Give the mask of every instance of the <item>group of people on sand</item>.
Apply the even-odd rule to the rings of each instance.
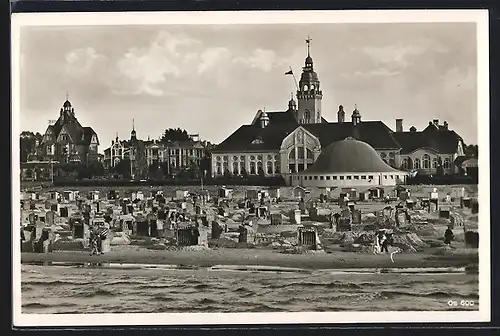
[[[384,253],[389,253],[388,249],[389,245],[393,244],[393,232],[385,229],[381,229],[376,232],[375,236],[374,249],[374,253],[377,254]]]
[[[105,223],[99,223],[99,225],[93,225],[90,229],[90,234],[89,238],[90,246],[90,255],[95,255],[104,254],[103,250],[103,246],[102,242],[107,239],[109,229]]]

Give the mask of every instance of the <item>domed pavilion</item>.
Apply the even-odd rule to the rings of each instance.
[[[343,140],[335,142],[324,148],[314,163],[306,170],[292,175],[292,185],[296,186],[299,185],[305,187],[325,187],[394,186],[405,182],[409,173],[398,170],[390,166],[380,158],[375,149],[365,142],[349,137]]]

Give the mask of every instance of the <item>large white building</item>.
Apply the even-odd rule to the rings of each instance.
[[[314,71],[313,60],[308,51],[296,94],[297,102],[292,98],[289,102],[287,110],[275,112],[263,111],[259,110],[250,124],[241,126],[212,151],[212,175],[215,177],[230,173],[234,175],[255,174],[270,176],[283,176],[288,184],[292,184],[291,175],[306,170],[316,161],[323,149],[335,142],[351,137],[369,144],[383,161],[393,168],[405,170],[418,170],[420,174],[435,174],[440,171],[444,174],[453,174],[459,171],[456,162],[458,158],[463,158],[465,145],[461,137],[449,128],[446,121],[441,125],[437,119],[429,122],[426,128],[418,132],[414,126],[404,132],[402,119],[397,119],[395,132],[381,121],[363,121],[361,113],[355,105],[350,120],[346,121],[344,106],[340,105],[337,114],[337,122],[328,122],[323,118],[321,103],[323,95],[318,74]]]

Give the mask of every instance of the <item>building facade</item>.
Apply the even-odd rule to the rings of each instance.
[[[174,174],[179,171],[188,169],[194,165],[199,166],[201,161],[206,155],[206,149],[203,143],[199,138],[199,135],[195,134],[189,136],[189,140],[185,141],[179,141],[163,142],[156,140],[146,146],[146,155],[148,166],[157,165],[167,163],[167,170],[169,174]]]
[[[286,110],[272,112],[259,110],[250,124],[242,126],[211,151],[212,177],[229,174],[244,175],[286,176],[304,171],[315,162],[323,149],[334,142],[350,137],[365,142],[373,147],[382,160],[393,168],[409,171],[418,170],[420,174],[454,174],[458,171],[454,161],[463,154],[464,143],[461,137],[447,126],[445,121],[441,126],[438,120],[433,120],[423,131],[417,131],[413,125],[407,133],[403,129],[403,119],[396,119],[396,132],[380,121],[365,121],[356,105],[352,111],[350,121],[346,121],[346,112],[343,106],[339,106],[336,122],[329,122],[323,118],[321,103],[324,94],[320,89],[320,80],[314,69],[313,59],[310,54],[308,39],[308,52],[296,93],[297,103],[292,97]]]
[[[74,109],[67,99],[61,108],[59,117],[55,123],[48,126],[43,136],[42,140],[36,147],[36,151],[29,156],[28,161],[56,161],[62,163],[83,163],[87,164],[90,162],[99,160],[98,148],[100,144],[96,132],[90,127],[83,127],[76,117]]]

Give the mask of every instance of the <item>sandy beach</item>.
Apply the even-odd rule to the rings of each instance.
[[[252,265],[290,267],[308,269],[338,269],[361,268],[419,268],[442,267],[463,267],[478,263],[478,255],[476,250],[463,251],[457,250],[452,252],[441,249],[435,249],[426,253],[402,253],[393,255],[394,263],[388,254],[376,255],[363,253],[343,252],[308,254],[285,254],[267,250],[251,249],[211,249],[195,251],[170,251],[136,250],[122,248],[103,255],[91,256],[86,252],[57,251],[49,254],[29,253],[22,253],[21,258],[23,263],[46,261],[57,262],[79,262],[143,264],[162,264],[196,266],[233,265]]]

